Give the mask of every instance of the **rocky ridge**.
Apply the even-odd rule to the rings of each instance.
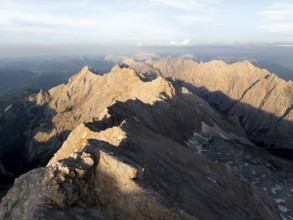
[[[145,63],[136,61],[131,59],[125,60],[124,63],[140,72],[141,74],[153,79],[158,76],[162,76],[170,79],[185,87],[202,98],[221,112],[232,119],[235,123],[239,124],[244,128],[249,139],[255,143],[270,149],[288,154],[293,148],[293,110],[293,81],[287,82],[281,79],[264,69],[260,69],[254,66],[248,61],[239,62],[232,64],[227,64],[222,61],[212,61],[205,63],[197,63],[191,60],[185,60],[178,58],[164,58],[156,61]]]
[[[170,139],[163,136],[150,129],[123,109],[121,105],[113,105],[114,111],[109,111],[102,120],[94,123],[90,121],[77,127],[70,135],[61,148],[50,161],[46,168],[40,168],[30,172],[18,178],[14,186],[3,199],[0,208],[0,218],[7,219],[47,219],[58,218],[67,219],[81,216],[90,219],[235,219],[235,215],[242,219],[281,219],[276,206],[272,201],[225,165],[215,163],[205,157],[195,153]],[[119,118],[122,123],[116,123]],[[20,190],[23,188],[27,189],[27,191]],[[37,187],[33,187],[37,182]]]
[[[151,83],[145,84],[138,77],[133,70],[120,68],[118,65],[112,69],[112,74],[106,74],[102,76],[96,74],[88,67],[84,67],[81,72],[70,78],[68,84],[55,87],[48,91],[50,97],[45,114],[48,120],[44,119],[40,127],[36,128],[31,135],[32,140],[28,144],[28,156],[30,161],[46,155],[47,150],[53,148],[51,152],[55,150],[54,146],[60,146],[61,142],[58,142],[58,139],[63,140],[68,135],[68,131],[72,130],[79,124],[91,118],[96,117],[108,106],[116,100],[124,101],[131,98],[135,98],[140,99],[147,103],[153,103],[158,97],[162,96],[158,88],[168,86],[168,82],[159,79]],[[146,85],[150,85],[148,95],[140,93]],[[172,87],[165,92],[167,96],[173,94]],[[48,140],[53,141],[48,148]]]
[[[199,112],[198,118],[211,125],[211,118],[218,122],[220,126],[226,126],[229,131],[234,131],[241,136],[245,136],[241,129],[236,129],[230,124],[225,122],[225,119],[218,114],[199,98],[190,94],[187,90],[179,91],[180,97],[176,94],[175,89],[170,82],[161,77],[155,79],[150,81],[142,79],[133,69],[115,66],[110,73],[102,76],[97,75],[88,67],[84,67],[81,72],[70,78],[68,84],[55,87],[48,91],[49,99],[45,113],[46,117],[42,119],[41,126],[32,131],[30,141],[27,146],[27,153],[30,162],[36,159],[41,160],[42,157],[46,158],[50,152],[54,152],[57,146],[60,147],[62,140],[66,138],[69,132],[74,129],[77,125],[92,118],[99,118],[106,108],[117,101],[124,102],[128,100],[139,100],[144,103],[151,105],[158,101],[172,99],[173,108],[179,108],[183,112],[190,113],[191,118]],[[174,115],[174,122],[171,123],[166,130],[161,132],[170,133],[170,130],[176,129],[171,136],[178,141],[183,142],[184,137],[188,137],[189,133],[194,129],[200,127],[200,122],[196,120],[191,123],[187,117],[177,118]],[[166,114],[171,114],[170,109],[166,105],[165,110]],[[164,121],[159,114],[155,120]],[[178,137],[176,132],[180,132],[183,137]],[[180,131],[178,127],[182,128],[184,123],[185,128]],[[149,120],[148,123],[154,123],[154,120]],[[188,99],[188,103],[184,102]]]
[[[242,128],[213,109],[203,100],[178,84],[160,77],[153,78],[146,74],[140,74],[124,65],[113,67],[111,72],[102,76],[97,75],[91,68],[85,67],[69,80],[68,84],[53,88],[46,93],[41,93],[30,98],[36,105],[45,106],[38,126],[27,133],[30,138],[26,150],[28,161],[47,161],[55,151],[59,149],[46,167],[34,170],[18,178],[14,186],[3,199],[0,205],[0,219],[45,219],[65,217],[70,218],[84,216],[101,219],[146,219],[150,218],[175,219],[233,219],[237,216],[244,219],[271,219],[290,218],[291,214],[290,208],[281,214],[277,210],[292,206],[291,196],[286,197],[286,206],[278,206],[262,190],[263,185],[254,184],[251,176],[234,168],[223,157],[217,158],[219,147],[234,151],[239,158],[241,151],[244,158],[255,156],[255,150],[246,153],[245,149],[259,149],[247,139]],[[269,156],[260,150],[259,156],[260,161],[257,172],[274,172],[272,185],[281,182],[286,190],[290,190],[292,185],[292,164]],[[255,166],[247,166],[247,173],[252,172]],[[278,164],[280,170],[274,170],[272,164]],[[251,181],[252,185],[237,173],[239,173]],[[242,163],[243,159],[237,159],[236,163]],[[253,160],[248,160],[248,164],[254,164]],[[201,154],[206,154],[211,160]],[[229,164],[225,165],[218,161]]]

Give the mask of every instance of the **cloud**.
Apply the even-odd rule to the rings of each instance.
[[[180,15],[176,17],[178,20],[187,25],[191,25],[200,23],[209,21],[210,19],[210,17],[209,16],[201,15],[202,16],[191,14],[182,14],[184,15]]]
[[[160,7],[171,8],[178,10],[174,13],[178,15],[175,16],[176,19],[184,24],[188,25],[192,25],[197,24],[200,22],[205,22],[213,20],[212,17],[219,11],[217,8],[219,5],[220,1],[218,0],[148,0],[151,2],[155,4]]]
[[[267,32],[279,34],[291,34],[292,36],[293,30],[293,13],[292,15],[293,8],[293,4],[283,4],[280,3],[276,4],[270,5],[263,9],[259,14],[262,18],[258,28],[259,29]]]
[[[187,46],[191,45],[191,40],[190,39],[186,39],[182,41],[170,41],[169,44],[171,46]]]
[[[214,10],[211,6],[210,8],[211,4],[219,3],[215,0],[205,0],[207,1],[201,0],[150,0],[150,2],[156,3],[156,4],[167,7],[171,7],[184,10],[193,11],[200,11],[208,9],[210,10]]]
[[[198,10],[202,9],[205,5],[201,1],[187,0],[181,0],[183,1],[177,0],[150,0],[150,1],[159,5],[167,7],[171,7],[179,9],[188,10]]]
[[[38,2],[28,0],[26,4],[13,0],[1,3],[0,14],[0,35],[2,35],[2,40],[4,35],[9,35],[16,39],[18,35],[21,41],[30,40],[27,36],[32,36],[34,33],[36,38],[74,41],[78,38],[99,41],[118,41],[145,40],[146,37],[152,40],[157,39],[161,40],[168,36],[172,36],[176,38],[183,38],[187,37],[185,31],[180,30],[176,27],[172,26],[166,26],[155,19],[154,12],[148,12],[147,7],[135,1],[131,1],[126,3],[117,1],[108,3],[97,3],[89,0],[85,1],[74,1],[72,4],[66,0],[56,2],[44,1],[44,5],[37,4]],[[136,7],[136,11],[131,9]]]
[[[292,19],[293,4],[283,4],[277,3],[279,4],[274,4],[266,7],[263,11],[260,12],[261,15],[264,15],[266,20],[279,20]]]
[[[193,45],[191,40],[189,39],[185,39],[181,41],[170,40],[172,41],[160,43],[154,42],[144,42],[146,43],[141,42],[137,43],[137,46],[140,47],[157,46],[166,47],[178,47],[191,46]]]
[[[293,32],[293,22],[282,22],[278,23],[276,22],[272,22],[274,23],[269,23],[262,25],[258,27],[259,29],[272,33],[288,34],[292,34]]]

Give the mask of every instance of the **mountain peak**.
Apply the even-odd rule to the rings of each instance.
[[[120,75],[121,78],[128,79],[135,79],[140,81],[139,78],[139,76],[135,70],[131,67],[130,68],[127,64],[121,63],[123,64],[118,64],[113,67],[110,72],[111,75],[114,75],[111,77],[117,77],[117,75]]]
[[[24,168],[30,168],[33,163],[40,162],[44,164],[55,154],[46,167],[37,169],[19,177],[13,186],[0,203],[0,219],[31,219],[40,216],[45,219],[60,218],[69,220],[73,216],[84,219],[215,219],[234,219],[239,216],[245,219],[281,219],[278,207],[272,199],[280,202],[279,209],[287,215],[291,215],[290,210],[282,205],[292,206],[290,195],[291,164],[279,161],[251,143],[240,126],[244,128],[253,141],[276,139],[275,132],[271,132],[270,127],[277,127],[292,144],[291,125],[282,122],[292,109],[289,97],[293,97],[293,90],[283,82],[278,82],[265,71],[256,68],[248,61],[229,64],[219,60],[203,63],[174,58],[142,63],[130,59],[119,65],[114,66],[110,72],[102,75],[97,74],[91,67],[85,66],[65,84],[52,88],[48,93],[42,91],[32,100],[40,106],[27,103],[11,108],[0,120],[5,122],[5,128],[1,123],[0,134],[6,142],[7,136],[16,137],[19,132],[24,133],[28,137],[24,143],[22,135],[16,140],[26,147],[16,152],[25,153],[19,162],[25,161]],[[271,117],[275,111],[271,106],[280,108],[281,117]],[[265,139],[252,139],[263,135],[267,129],[270,136],[264,136]],[[20,122],[24,128],[20,131],[13,128]],[[10,129],[8,134],[6,128]]]
[[[82,74],[90,72],[96,74],[96,70],[95,72],[90,66],[87,65],[85,66],[81,69],[80,73],[84,73]]]
[[[99,76],[97,72],[92,68],[90,66],[86,65],[76,74],[70,77],[68,83],[70,84],[74,83],[76,84],[80,84],[81,82],[85,82],[89,80],[94,80]]]

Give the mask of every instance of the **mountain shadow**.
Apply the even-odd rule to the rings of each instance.
[[[49,160],[59,148],[68,135],[69,131],[65,131],[49,139],[46,143],[54,146],[53,150],[48,148],[48,150],[43,152],[38,159],[31,161],[28,160],[30,152],[28,152],[27,143],[33,139],[33,132],[35,128],[43,128],[43,130],[39,129],[39,131],[48,132],[52,129],[53,124],[51,122],[55,112],[53,109],[49,109],[47,103],[40,105],[28,100],[15,103],[6,108],[5,112],[0,117],[0,197],[2,197],[12,184],[15,178],[24,173],[37,167],[45,166]],[[35,142],[34,144],[36,151],[45,143]],[[46,118],[44,114],[46,111]]]
[[[273,114],[254,107],[248,104],[241,102],[241,100],[234,100],[229,97],[220,91],[210,91],[205,87],[196,87],[190,83],[179,80],[175,80],[168,78],[172,83],[178,86],[183,86],[189,89],[194,94],[200,97],[212,106],[218,111],[222,113],[229,118],[236,124],[238,124],[244,129],[249,140],[261,147],[276,155],[292,160],[293,158],[293,121],[290,121],[283,118],[292,111],[293,103],[281,117],[279,117]]]
[[[211,120],[210,112],[206,109],[205,114],[197,114],[201,111],[198,108],[195,114],[191,112],[186,108],[175,107],[172,103],[176,103],[176,98],[163,101],[158,101],[151,105],[142,102],[138,100],[129,100],[125,102],[118,102],[108,108],[108,116],[102,120],[86,123],[85,127],[95,132],[111,130],[112,127],[119,127],[125,132],[127,138],[122,140],[118,146],[108,147],[103,149],[110,152],[115,155],[117,153],[122,156],[122,161],[127,162],[129,158],[136,163],[141,164],[145,169],[153,167],[153,170],[149,173],[168,177],[167,173],[173,172],[176,169],[163,164],[164,159],[168,156],[160,158],[160,162],[156,161],[156,157],[164,146],[172,145],[166,140],[171,140],[177,143],[182,147],[188,148],[199,153],[197,149],[201,144],[203,154],[215,161],[221,161],[246,178],[253,184],[257,186],[267,194],[277,199],[281,196],[286,198],[286,207],[291,207],[293,203],[291,197],[287,195],[293,180],[292,172],[293,168],[292,162],[274,156],[269,152],[260,147],[247,143],[238,138],[233,139],[229,134],[233,133],[228,126],[231,123],[237,123],[233,120],[227,123],[225,116],[225,122],[222,123],[214,118]],[[168,179],[165,185],[151,178],[150,184],[167,198],[171,195],[163,191],[171,188],[175,194],[173,200],[176,196],[179,205],[184,202],[179,199],[183,195],[184,187],[180,188],[179,183]],[[170,153],[178,157],[172,161],[178,166],[185,162],[182,152]],[[210,126],[216,127],[218,122],[223,131],[218,130],[214,134],[212,128],[203,124],[208,122]],[[195,98],[192,94],[182,94],[181,99]],[[273,185],[279,185],[281,190],[275,194]],[[193,135],[197,141],[192,142],[192,146],[187,144]],[[277,120],[279,118],[265,112],[266,117],[272,118]],[[209,136],[204,136],[203,132],[206,128]],[[237,131],[237,126],[231,126],[234,127],[234,132],[240,135]],[[194,161],[190,166],[196,165],[198,161]],[[138,146],[149,146],[149,150],[148,147],[142,149]],[[162,173],[158,174],[158,170],[160,166]],[[94,142],[88,142],[94,145],[95,140],[90,140]],[[152,156],[144,156],[144,154],[151,154]],[[272,192],[265,192],[270,189]],[[169,107],[164,109],[164,105]],[[202,143],[201,139],[206,139]],[[179,190],[181,194],[176,194]]]
[[[205,156],[198,153],[197,148],[200,144],[204,148],[216,140],[216,153],[222,153],[222,147],[230,148],[229,153],[234,150],[244,158],[250,172],[248,177],[253,177],[254,163],[258,168],[256,176],[260,170],[267,175],[271,185],[278,185],[286,179],[287,183],[281,186],[291,185],[292,167],[290,162],[280,159],[281,162],[265,151],[251,144],[246,138],[242,129],[212,108],[203,100],[183,89],[176,86],[172,97],[164,93],[155,101],[146,103],[137,99],[131,99],[112,102],[101,115],[77,126],[70,134],[61,147],[50,161],[46,168],[34,170],[20,177],[17,184],[2,201],[1,205],[5,208],[4,212],[11,213],[19,207],[23,210],[32,209],[28,204],[39,208],[39,203],[34,202],[35,195],[47,195],[41,208],[48,217],[64,215],[70,217],[74,211],[78,217],[87,211],[99,217],[104,215],[111,219],[136,219],[143,216],[164,217],[171,220],[179,215],[183,219],[193,215],[200,219],[235,219],[235,215],[241,219],[279,219],[279,212],[272,199],[260,191],[262,185],[257,189],[241,176],[237,172],[232,166],[214,161]],[[15,201],[16,206],[7,211],[11,207],[4,205],[10,202],[13,195],[18,195]],[[259,150],[246,152],[240,150],[248,146]],[[279,165],[279,170],[273,170],[272,163]],[[94,158],[88,150],[89,146],[95,154]],[[272,178],[281,173],[283,179]],[[26,185],[28,179],[33,180],[31,185]],[[22,182],[28,190],[21,190]],[[235,154],[228,154],[229,158],[234,158]],[[292,201],[288,199],[288,208]],[[97,212],[94,208],[102,213]]]

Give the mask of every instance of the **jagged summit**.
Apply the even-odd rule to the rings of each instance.
[[[45,118],[40,125],[31,132],[32,138],[26,148],[30,161],[51,159],[46,167],[34,170],[18,178],[14,186],[3,199],[0,205],[0,219],[29,219],[42,217],[70,219],[72,215],[77,216],[85,216],[89,219],[161,219],[233,219],[237,216],[246,219],[274,220],[281,219],[277,208],[272,200],[261,192],[255,189],[248,182],[225,165],[217,163],[198,153],[197,149],[215,139],[221,140],[224,145],[235,142],[242,146],[256,147],[246,139],[243,129],[236,126],[210,107],[205,101],[189,92],[186,88],[179,87],[162,77],[149,81],[144,81],[133,69],[116,66],[104,76],[92,75],[87,72],[77,74],[65,85],[61,85],[50,90],[48,108],[42,113],[46,115],[51,114],[52,118]],[[62,145],[52,158],[52,154]]]
[[[207,62],[197,63],[191,60],[186,60],[179,58],[164,58],[150,63],[145,63],[129,60],[125,63],[146,75],[152,74],[158,76],[168,77],[186,87],[195,94],[200,96],[217,109],[230,117],[236,117],[240,124],[246,131],[249,138],[256,143],[272,149],[293,149],[293,122],[293,113],[292,109],[293,103],[293,81],[287,82],[266,70],[255,67],[250,61],[243,61],[230,64],[218,60]]]
[[[83,67],[80,72],[84,73],[85,72],[91,71],[91,67],[87,65]]]
[[[80,72],[81,74],[89,72],[95,74],[99,74],[95,69],[90,66],[86,65],[80,70]]]
[[[276,87],[283,84],[264,70],[255,69],[251,64],[244,62],[230,65],[220,61],[214,61],[210,63],[197,63],[180,59],[156,59],[145,63],[128,60],[125,65],[115,65],[110,72],[103,75],[96,74],[87,65],[66,83],[31,97],[32,103],[26,103],[21,107],[29,117],[35,116],[24,132],[27,138],[24,151],[26,157],[22,166],[44,165],[49,161],[46,167],[36,169],[18,178],[13,187],[3,199],[0,205],[0,219],[31,219],[35,218],[58,219],[86,218],[91,219],[189,219],[256,219],[273,220],[292,215],[287,208],[293,203],[290,191],[292,180],[292,164],[271,155],[253,144],[247,137],[248,133],[244,131],[247,120],[253,118],[253,126],[257,126],[255,113],[246,115],[247,107],[240,110],[242,117],[225,112],[226,116],[213,109],[204,99],[210,102],[214,101],[220,109],[232,109],[248,97],[251,89],[260,84],[267,85],[276,79]],[[223,94],[212,97],[208,96],[210,89],[217,89],[213,92],[224,91],[239,98],[236,103],[222,102]],[[17,115],[14,107],[6,112],[6,116],[11,113],[11,119]],[[284,198],[277,207],[273,199]],[[273,92],[272,90],[263,102],[264,107]],[[242,91],[242,85],[249,86]]]
[[[47,131],[42,131],[42,128],[37,128],[33,133],[33,138],[28,147],[30,160],[39,159],[40,154],[44,151],[48,151],[48,146],[44,143],[43,147],[38,147],[37,152],[35,147],[38,142],[44,142],[58,134],[66,131],[71,130],[79,124],[93,117],[97,117],[101,112],[115,100],[120,101],[125,101],[129,99],[137,99],[145,103],[153,103],[157,101],[166,99],[166,96],[170,98],[174,96],[175,90],[171,83],[161,77],[149,82],[142,81],[136,72],[130,68],[121,68],[118,64],[112,68],[111,72],[107,73],[102,76],[94,74],[86,67],[80,72],[73,76],[66,85],[60,85],[49,90],[50,100],[48,103],[48,112],[54,112],[52,121],[46,123],[54,123],[54,129]]]

